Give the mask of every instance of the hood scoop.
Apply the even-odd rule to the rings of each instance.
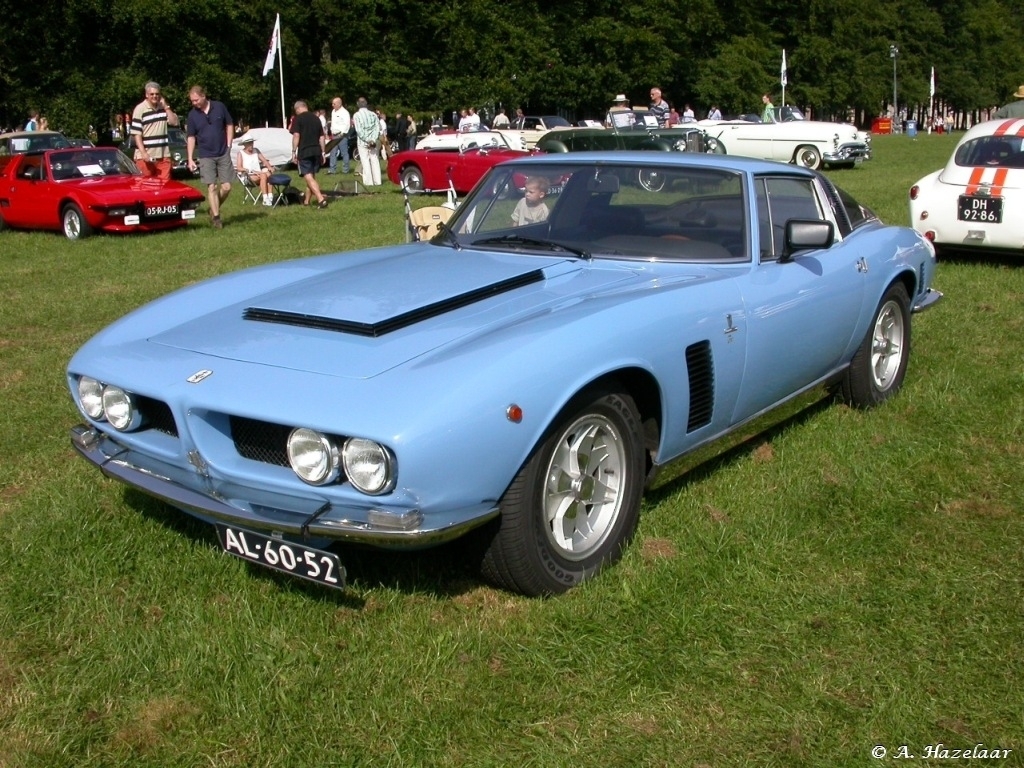
[[[503,293],[543,281],[544,275],[541,270],[534,270],[466,292],[371,323],[269,308],[249,307],[243,311],[243,320],[271,323],[345,333],[368,337],[379,337],[428,319]]]

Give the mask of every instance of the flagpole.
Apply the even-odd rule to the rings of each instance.
[[[786,86],[788,81],[785,49],[783,49],[782,56],[782,60],[780,76],[780,80],[782,88],[782,101],[781,106],[785,106],[786,102],[785,95]]]
[[[280,87],[281,104],[282,114],[282,128],[287,128],[287,119],[285,106],[285,102],[283,78],[283,44],[280,33],[278,36],[278,64]]]
[[[931,68],[930,83],[930,88],[929,109],[927,133],[930,134],[934,117],[934,92],[935,78],[934,67]]]

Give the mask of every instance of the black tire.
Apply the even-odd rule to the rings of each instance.
[[[422,171],[416,166],[408,166],[402,170],[400,177],[401,182],[409,192],[420,192],[424,190],[424,181]]]
[[[883,295],[868,332],[851,362],[840,383],[841,395],[849,405],[859,408],[868,408],[880,404],[896,393],[902,386],[909,361],[911,345],[911,317],[907,292],[902,283],[894,283]]]
[[[645,474],[643,433],[637,408],[630,396],[601,390],[585,394],[569,405],[513,481],[500,501],[501,511],[480,563],[483,576],[503,588],[531,596],[561,594],[619,559],[637,527]]]
[[[66,238],[73,240],[84,238],[92,234],[93,230],[92,227],[85,218],[80,208],[75,203],[68,203],[62,210],[61,216],[62,230]]]
[[[795,150],[794,161],[796,165],[815,170],[819,169],[822,163],[822,159],[820,151],[816,147],[809,145],[802,145]]]

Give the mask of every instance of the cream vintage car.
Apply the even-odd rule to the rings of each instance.
[[[1024,221],[1016,216],[1024,199],[1024,120],[1011,118],[982,122],[969,129],[958,143],[945,167],[925,176],[910,188],[911,225],[932,242],[939,253],[961,252],[1004,253],[1020,256],[1024,251]]]
[[[704,120],[696,124],[706,132],[709,152],[745,156],[791,163],[813,169],[823,167],[851,167],[871,157],[870,135],[850,124],[807,120],[796,107],[785,107],[779,110],[781,121],[772,123],[756,122],[746,119],[722,121]]]

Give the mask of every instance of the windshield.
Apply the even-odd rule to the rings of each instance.
[[[961,145],[955,152],[954,161],[958,166],[971,167],[985,166],[990,167],[1024,168],[1024,139],[1018,136],[998,135],[990,135],[976,138]]]
[[[743,261],[749,258],[743,176],[737,173],[713,168],[649,164],[562,164],[553,161],[549,164],[508,164],[495,167],[477,186],[435,242],[452,246],[521,251],[560,251],[589,258],[725,261]]]
[[[48,155],[51,176],[54,181],[61,181],[69,179],[79,179],[91,177],[140,175],[138,168],[119,150],[112,148],[77,148],[75,149],[53,152]]]

